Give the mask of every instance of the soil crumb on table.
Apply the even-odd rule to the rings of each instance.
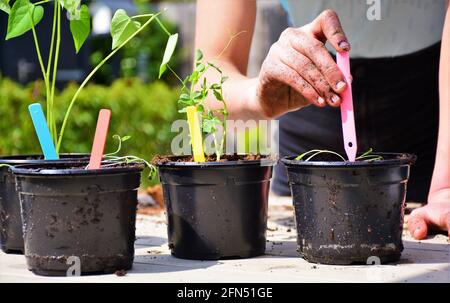
[[[121,277],[127,275],[127,271],[122,269],[123,270],[119,270],[115,272],[115,275],[119,277]]]

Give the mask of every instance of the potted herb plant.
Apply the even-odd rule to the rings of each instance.
[[[182,84],[182,91],[179,98],[180,112],[187,113],[190,126],[193,155],[155,157],[153,163],[157,165],[162,186],[168,224],[168,240],[172,255],[180,258],[210,260],[226,258],[246,258],[260,255],[265,253],[269,187],[274,161],[265,156],[248,154],[240,155],[223,153],[226,135],[228,112],[221,88],[227,77],[222,75],[221,69],[212,62],[203,62],[203,54],[198,50],[195,57],[195,70],[183,80],[175,74]],[[203,143],[201,139],[202,135],[213,137],[214,152],[210,155],[205,154],[202,149]],[[216,83],[209,83],[204,74],[210,69],[220,74],[220,81]],[[205,101],[208,94],[212,94],[221,105],[216,109],[210,109]],[[172,71],[168,65],[170,52],[161,66],[162,73],[166,68]],[[219,136],[218,129],[223,130],[223,134]]]
[[[338,153],[322,150],[312,150],[298,156],[286,157],[281,160],[287,168],[289,184],[292,192],[298,239],[298,250],[301,256],[311,262],[327,264],[351,264],[356,263],[367,264],[369,257],[378,257],[381,263],[399,260],[403,248],[402,239],[404,206],[410,169],[415,160],[415,155],[392,153],[374,153],[370,150],[358,156],[354,162],[350,162]]]
[[[6,41],[31,31],[46,90],[46,120],[52,144],[55,150],[55,161],[35,162],[43,156],[14,156],[0,160],[2,180],[9,180],[3,183],[1,194],[2,240],[15,237],[16,248],[21,249],[18,228],[20,222],[16,219],[13,233],[9,219],[13,217],[18,219],[17,192],[13,191],[11,171],[16,174],[17,188],[20,193],[25,244],[24,249],[29,269],[40,274],[64,274],[69,265],[65,263],[70,253],[79,254],[82,273],[107,272],[117,269],[125,269],[130,267],[133,254],[132,245],[130,241],[134,241],[134,216],[136,200],[136,189],[139,185],[139,178],[144,160],[131,156],[119,157],[114,154],[107,157],[110,162],[108,166],[93,170],[86,170],[86,163],[82,161],[67,161],[59,160],[59,155],[70,114],[79,94],[96,72],[125,45],[151,23],[156,21],[164,31],[164,26],[158,18],[161,13],[143,14],[130,17],[121,9],[116,11],[111,21],[112,50],[86,77],[70,101],[59,130],[54,112],[55,86],[59,57],[62,18],[67,13],[76,53],[80,50],[90,33],[90,15],[87,5],[71,0],[45,0],[33,3],[28,0],[17,0],[10,6],[9,0],[1,0],[0,9],[9,14]],[[45,6],[53,5],[53,24],[47,63],[44,61],[35,28],[42,18]],[[103,250],[95,244],[95,240],[106,239],[111,240],[108,250]],[[18,164],[25,164],[19,168],[14,166]]]

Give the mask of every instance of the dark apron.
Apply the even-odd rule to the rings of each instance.
[[[404,152],[416,154],[419,158],[412,168],[408,189],[407,201],[426,202],[434,165],[437,141],[439,106],[439,89],[438,84],[440,43],[415,53],[392,58],[368,59],[351,59],[351,67],[353,79],[353,96],[359,153],[371,148],[380,152]],[[280,156],[297,155],[312,149],[326,149],[336,151],[344,155],[340,112],[339,108],[309,106],[298,111],[286,114],[279,118]],[[279,195],[290,195],[285,168],[281,163],[275,167],[275,174],[272,190]]]

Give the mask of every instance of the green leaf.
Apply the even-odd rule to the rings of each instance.
[[[42,6],[35,6],[28,1],[30,0],[17,0],[11,9],[8,20],[8,27],[7,31],[6,40],[20,36],[32,29],[34,23],[35,27],[41,20],[44,14],[44,10]],[[30,17],[32,13],[33,18]]]
[[[184,93],[180,95],[179,99],[182,100],[190,100],[190,98],[188,94]]]
[[[222,73],[222,71],[219,67],[214,64],[210,62],[208,62],[208,65],[213,68],[215,69],[220,73]]]
[[[204,69],[206,68],[204,64],[199,63],[196,67],[196,69],[194,69],[200,73],[201,73],[206,70]]]
[[[76,53],[78,53],[80,49],[86,40],[89,35],[90,31],[90,16],[88,6],[83,4],[81,7],[79,19],[70,19],[70,28],[74,42]]]
[[[198,105],[197,108],[197,112],[202,113],[204,112],[204,106],[202,105]]]
[[[203,58],[203,54],[201,50],[197,49],[196,52],[195,57],[195,61],[197,62],[202,60]]]
[[[132,138],[131,137],[130,135],[129,135],[127,135],[121,138],[122,143],[123,142],[127,141]]]
[[[215,132],[217,126],[222,124],[220,120],[216,117],[211,117],[213,118],[209,118],[203,119],[202,128],[205,133],[211,133]]]
[[[0,10],[1,10],[7,13],[8,14],[9,14],[11,9],[9,3],[10,0],[0,0]]]
[[[179,105],[185,107],[190,106],[195,104],[193,100],[189,99],[188,100],[184,99],[179,99],[178,102]]]
[[[159,78],[161,78],[161,77],[167,69],[167,64],[169,63],[172,56],[176,47],[178,39],[178,33],[177,33],[170,36],[166,45],[166,46],[162,62],[160,66],[159,74]]]
[[[196,99],[201,99],[203,95],[201,92],[197,91],[195,91],[192,96],[192,99],[198,100]]]
[[[222,94],[218,91],[214,90],[213,92],[216,99],[220,101],[224,101]]]
[[[221,82],[222,84],[230,78],[228,76],[224,76],[222,77],[221,78]]]
[[[140,22],[132,20],[126,13],[123,9],[118,9],[115,13],[112,19],[110,29],[111,35],[113,40],[112,45],[112,49],[114,49],[121,45],[121,44],[137,31],[141,26]]]
[[[66,9],[69,14],[68,18],[70,19],[68,20],[76,20],[80,19],[81,10],[80,5],[81,0],[59,0],[59,3]]]

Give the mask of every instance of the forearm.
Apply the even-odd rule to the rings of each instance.
[[[439,79],[440,100],[439,127],[438,143],[437,148],[436,159],[432,182],[430,190],[430,195],[443,189],[450,188],[450,10],[448,7],[447,11],[442,40],[440,64]]]
[[[213,62],[220,67],[224,75],[230,77],[223,85],[225,99],[230,114],[229,119],[255,119],[259,118],[257,111],[253,105],[256,93],[256,79],[251,79],[246,77],[248,61],[256,15],[256,0],[197,0],[196,36],[195,47],[203,51],[205,61]],[[209,82],[220,81],[220,75],[211,68],[205,75]],[[215,102],[211,95],[207,102],[209,107],[220,106],[220,102]]]
[[[257,78],[249,78],[239,72],[233,64],[220,60],[214,60],[215,64],[219,65],[224,74],[230,78],[223,84],[223,92],[225,101],[226,101],[230,119],[239,120],[258,120],[266,118],[262,114],[256,99]],[[207,79],[212,83],[220,81],[220,75],[214,70],[210,69],[206,74]],[[207,104],[210,108],[221,107],[221,103],[214,100],[214,96],[210,96],[207,100]]]

